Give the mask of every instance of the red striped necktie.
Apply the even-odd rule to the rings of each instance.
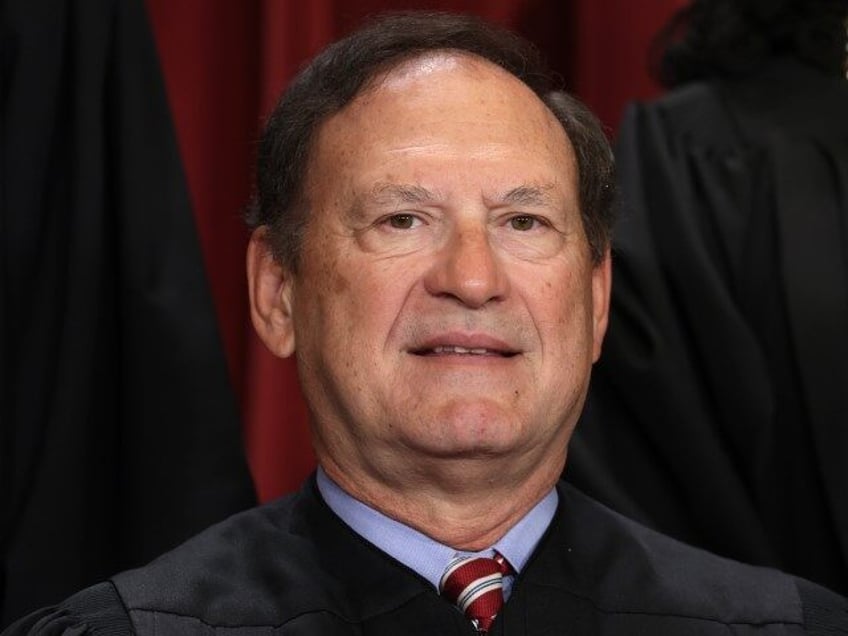
[[[494,558],[481,557],[459,556],[453,559],[448,566],[439,583],[439,589],[442,596],[457,606],[472,623],[479,633],[488,632],[503,604],[502,581],[504,575],[511,573],[511,568],[501,555],[496,554]]]

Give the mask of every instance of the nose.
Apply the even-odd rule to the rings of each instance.
[[[503,299],[508,291],[509,283],[502,265],[492,247],[488,233],[485,227],[458,229],[438,252],[436,258],[425,279],[425,287],[432,295],[452,298],[471,308],[480,308],[491,302]]]

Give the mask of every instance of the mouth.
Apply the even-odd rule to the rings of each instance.
[[[518,355],[518,351],[505,348],[475,347],[470,347],[445,344],[418,348],[410,350],[413,355],[429,357],[442,356],[464,356],[493,357],[510,358]]]

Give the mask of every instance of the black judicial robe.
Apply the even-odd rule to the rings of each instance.
[[[593,375],[587,411],[570,448],[567,478],[593,497],[667,534],[741,561],[774,566],[848,594],[848,219],[848,81],[821,73],[791,59],[780,59],[744,79],[688,84],[651,103],[633,105],[625,116],[617,148],[623,211],[615,237],[612,310],[603,355]]]
[[[401,634],[419,636],[474,634],[470,624],[424,580],[355,534],[324,504],[312,479],[298,494],[229,518],[142,569],[126,572],[81,593],[55,608],[32,614],[4,634],[145,634],[190,636],[197,634],[315,636]],[[553,522],[524,571],[516,580],[512,595],[493,627],[492,634],[649,635],[736,635],[848,634],[848,601],[820,587],[779,572],[732,562],[669,539],[616,514],[563,483],[559,488],[560,504]]]
[[[158,61],[142,0],[4,0],[0,5],[2,72],[0,91],[0,629],[16,618],[124,569],[141,565],[214,523],[257,503],[242,446],[236,400],[230,385]]]

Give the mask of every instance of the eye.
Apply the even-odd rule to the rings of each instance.
[[[537,227],[541,223],[536,217],[528,215],[520,215],[511,218],[509,221],[511,227],[516,230],[521,231],[529,231]]]
[[[385,223],[395,229],[411,229],[422,222],[413,214],[402,213],[400,214],[395,214],[390,216],[385,219]]]

